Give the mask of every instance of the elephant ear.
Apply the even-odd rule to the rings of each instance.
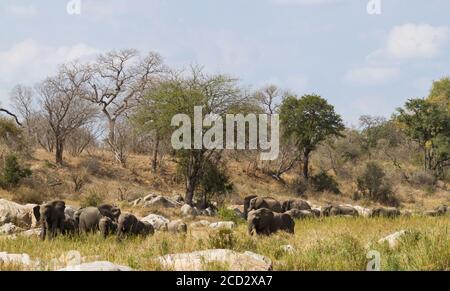
[[[267,218],[273,219],[272,218],[274,217],[274,213],[270,210],[265,208],[262,208],[261,211],[261,215]]]
[[[37,205],[33,207],[33,214],[37,221],[40,221],[40,208],[41,206],[39,205]]]

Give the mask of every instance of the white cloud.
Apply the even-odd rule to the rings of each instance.
[[[444,48],[448,42],[450,31],[448,27],[436,27],[426,24],[407,24],[394,27],[390,32],[387,39],[386,50],[389,56],[402,59],[417,58],[432,58],[438,56]]]
[[[5,51],[0,51],[0,78],[1,82],[0,86],[4,93],[9,90],[18,83],[25,83],[30,85],[41,80],[55,71],[60,64],[78,59],[87,59],[97,54],[99,51],[83,43],[67,46],[51,46],[42,44],[32,39],[28,39],[15,44]]]
[[[38,12],[35,6],[31,5],[24,5],[13,4],[6,6],[5,10],[8,15],[23,17],[31,17],[35,16],[39,13]]]
[[[368,67],[354,68],[347,72],[345,76],[346,80],[352,83],[364,85],[377,85],[386,83],[394,79],[399,76],[399,71],[397,68],[387,67],[374,67],[370,66]]]

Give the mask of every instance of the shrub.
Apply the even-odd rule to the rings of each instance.
[[[221,220],[226,221],[232,221],[236,223],[237,224],[244,221],[242,217],[237,214],[234,210],[226,208],[227,207],[221,207],[218,211],[218,216]]]
[[[430,173],[425,171],[419,171],[415,172],[411,175],[409,180],[412,185],[424,187],[426,186],[431,187],[435,186],[435,185],[437,181],[436,177]]]
[[[225,196],[233,190],[233,185],[230,180],[227,174],[224,165],[218,162],[214,162],[209,160],[204,164],[203,174],[200,179],[200,186],[202,195],[201,208],[207,208],[213,198],[216,198],[216,200],[224,200]]]
[[[306,180],[304,178],[300,177],[296,179],[295,179],[292,184],[291,187],[295,195],[301,196],[305,194],[305,193],[308,189],[308,184]]]
[[[46,193],[39,191],[38,190],[33,188],[34,189],[25,186],[21,186],[15,191],[14,196],[14,200],[19,203],[24,204],[30,203],[33,204],[41,204],[45,201],[46,201],[47,197]]]
[[[337,181],[333,177],[328,175],[327,173],[322,171],[318,174],[312,177],[311,178],[311,183],[312,187],[315,191],[320,192],[329,191],[336,194],[339,194],[340,192]]]
[[[85,168],[88,174],[89,173],[91,175],[101,175],[102,173],[101,169],[101,165],[98,159],[93,157],[86,160],[83,160],[80,164],[80,166]]]
[[[87,207],[91,206],[96,207],[103,203],[104,202],[105,194],[101,192],[94,189],[92,190],[93,189],[89,190],[87,194],[83,195],[81,201],[80,206],[83,207]]]
[[[391,183],[385,178],[385,174],[381,167],[377,164],[373,162],[368,162],[363,172],[357,179],[357,185],[358,189],[364,197],[372,201],[392,206],[399,206],[399,201],[395,196],[393,192]]]
[[[10,155],[6,157],[4,168],[0,179],[0,183],[2,187],[11,187],[15,186],[19,183],[22,178],[29,177],[32,173],[30,169],[21,167],[18,162],[16,155]]]

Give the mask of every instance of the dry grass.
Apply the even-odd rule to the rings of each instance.
[[[104,241],[98,234],[85,237],[67,238],[59,237],[52,241],[39,242],[37,238],[0,239],[0,249],[9,253],[27,253],[34,259],[39,259],[47,263],[71,250],[77,250],[85,257],[91,257],[97,260],[105,260],[129,266],[139,270],[157,270],[161,268],[154,258],[161,255],[225,247],[238,251],[250,251],[267,256],[273,261],[274,270],[365,270],[367,263],[367,244],[372,243],[371,249],[381,252],[382,270],[450,270],[450,222],[448,217],[436,218],[416,217],[393,219],[340,218],[336,217],[317,220],[309,220],[297,221],[295,235],[279,233],[269,237],[250,237],[246,232],[246,224],[241,224],[232,232],[226,235],[217,231],[203,229],[191,230],[185,235],[177,235],[161,232],[146,238],[131,238],[122,243],[117,243],[113,236]],[[410,230],[411,234],[406,236],[396,250],[391,250],[386,246],[375,243],[381,238],[402,229]],[[292,253],[283,252],[281,245],[291,244],[296,250]],[[0,266],[0,270],[11,270],[11,266]],[[219,265],[214,267],[220,269]]]

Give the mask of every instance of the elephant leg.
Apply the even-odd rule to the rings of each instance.
[[[42,241],[44,241],[46,236],[47,229],[46,228],[46,224],[45,222],[41,222],[41,230],[40,237]]]

